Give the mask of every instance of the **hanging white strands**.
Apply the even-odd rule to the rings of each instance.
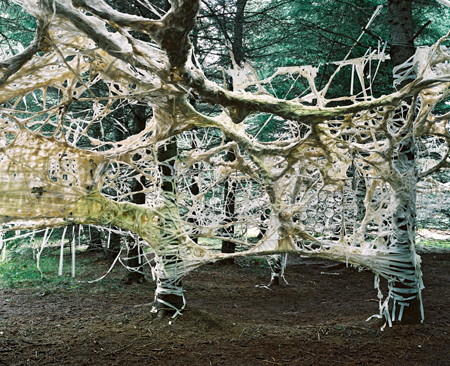
[[[65,235],[67,230],[67,226],[65,226],[63,232],[61,241],[60,252],[59,268],[58,275],[61,276],[63,275],[63,267],[64,249]]]
[[[88,284],[94,283],[100,281],[104,278],[109,274],[116,264],[117,262],[120,258],[122,252],[122,248],[120,248],[119,252],[112,264],[108,270],[104,275],[99,278],[95,280],[89,281],[78,281],[81,283],[90,283]]]
[[[75,226],[73,226],[72,235],[72,270],[72,278],[76,277],[75,276]]]
[[[35,234],[45,231],[47,229],[42,229],[40,230],[35,230],[21,234],[19,229],[19,235],[15,235],[10,237],[11,238],[5,238],[2,240],[6,243],[10,241],[31,236],[30,242],[33,238]]]
[[[109,250],[110,246],[111,234],[111,226],[108,231],[108,237],[106,245],[107,250]]]
[[[37,254],[37,267],[42,277],[44,276],[42,271],[40,267],[40,258],[43,250],[52,234],[54,229],[51,229],[51,230],[48,227],[45,231],[41,246],[40,245],[40,249]],[[50,230],[50,234],[49,231],[49,229]]]
[[[2,252],[1,257],[1,261],[5,261],[6,259],[6,243],[3,239],[4,234],[2,230],[0,230],[0,248]]]
[[[354,85],[354,80],[355,66],[353,63],[352,66],[351,77],[350,90],[350,94],[353,95]]]
[[[354,44],[351,48],[348,53],[344,59],[344,62],[351,54],[351,53],[356,45],[358,44],[360,40],[372,23],[374,19],[378,16],[381,11],[383,7],[383,5],[378,5],[367,24],[363,31],[358,38]]]
[[[81,245],[81,241],[82,231],[84,234],[84,230],[83,225],[79,225],[78,238],[78,245],[80,249]]]

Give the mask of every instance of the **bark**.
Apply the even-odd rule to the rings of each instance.
[[[268,257],[267,260],[272,272],[271,277],[271,281],[269,285],[270,286],[278,286],[281,284],[281,280],[283,280],[287,285],[287,282],[284,277],[284,271],[286,266],[287,258],[287,254],[276,254]]]
[[[412,3],[410,0],[389,0],[388,5],[389,13],[391,14],[390,25],[390,41],[391,49],[390,54],[392,62],[394,66],[400,65],[413,55],[415,51],[413,41],[413,36]]]
[[[232,48],[234,59],[239,68],[244,60],[243,36],[244,14],[247,0],[236,0],[236,13],[233,33]],[[227,225],[231,224],[224,230],[227,236],[231,238],[235,232],[234,225],[231,223],[234,221],[236,206],[235,208],[236,196],[236,181],[229,179],[227,179],[224,184],[224,195],[225,217],[224,223]],[[223,240],[221,249],[222,253],[235,253],[235,243],[228,240]],[[232,163],[236,158],[233,150],[229,150],[226,155],[225,160]],[[234,264],[234,258],[227,258],[221,262],[228,265]],[[230,142],[231,140],[227,138],[225,142]]]
[[[235,60],[238,66],[241,66],[241,64],[244,60],[245,54],[243,43],[244,22],[245,8],[247,0],[236,0],[236,14],[234,26],[234,35],[232,44]]]
[[[48,30],[49,24],[46,18],[39,18],[37,24],[35,38],[27,48],[18,54],[12,57],[5,60],[0,61],[0,68],[4,68],[6,70],[0,78],[0,86],[6,83],[8,79],[22,68],[22,66],[32,59],[35,54],[49,47],[49,43],[46,37]]]
[[[131,239],[129,245],[131,247],[128,252],[128,257],[127,266],[134,269],[134,270],[128,272],[125,280],[127,284],[138,283],[145,281],[145,276],[142,270],[142,263],[140,259],[140,251],[138,243],[138,239]],[[133,117],[129,125],[129,130],[130,134],[134,135],[139,133],[145,129],[147,117],[146,116],[146,105],[137,105],[131,109]],[[145,177],[140,177],[138,180],[134,179],[132,186],[132,192],[138,192],[132,195],[132,202],[139,205],[145,204],[146,200],[145,193],[141,191],[145,189]],[[140,156],[136,157],[140,159]]]
[[[105,251],[104,255],[106,259],[113,260],[117,257],[121,247],[122,235],[116,232],[111,232],[109,237],[109,241],[107,240],[105,247]],[[124,139],[125,135],[125,131],[118,128],[115,128],[113,132],[114,137],[115,141],[120,141]],[[119,228],[115,227],[116,231]]]
[[[188,188],[192,196],[197,196],[200,192],[200,187],[199,187],[195,178],[198,176],[200,168],[200,164],[199,163],[195,163],[192,167],[195,173],[191,180],[191,183]],[[193,129],[192,132],[192,137],[191,146],[192,150],[194,150],[198,148],[197,142],[195,136],[196,131],[197,133],[197,129]],[[197,213],[194,211],[191,217],[188,218],[188,222],[192,223],[194,225],[198,225],[199,223],[197,219]],[[193,236],[191,238],[197,245],[198,241],[198,237]],[[192,232],[193,235],[197,234],[198,232],[195,228]]]
[[[236,191],[236,181],[231,179],[226,179],[224,183],[224,199],[225,217],[224,224],[228,226],[224,229],[224,233],[227,237],[231,238],[234,236],[235,230],[233,223],[235,217],[235,213]],[[222,243],[221,253],[235,253],[235,243],[231,241],[227,240],[223,240]],[[235,155],[233,150],[229,150],[225,157],[227,161],[231,162],[235,160]],[[223,262],[221,263],[229,265],[234,264],[234,258],[227,258],[221,261]],[[226,142],[231,142],[227,138]]]
[[[175,160],[178,154],[177,141],[173,136],[167,143],[159,147],[157,152],[157,156],[159,163],[159,169],[161,176],[161,185],[166,213],[161,223],[165,250],[167,254],[162,257],[156,256],[158,277],[154,306],[157,310],[160,317],[166,314],[174,314],[178,310],[182,309],[184,305],[184,298],[182,295],[182,283],[181,278],[174,278],[167,274],[171,269],[176,267],[183,261],[178,255],[177,248],[179,244],[177,236],[171,234],[176,231],[176,225],[170,212],[172,208],[176,208],[176,203]]]
[[[393,159],[393,165],[397,174],[401,175],[398,186],[394,188],[398,203],[393,216],[394,237],[388,240],[396,240],[396,245],[402,252],[407,253],[411,256],[411,262],[409,267],[404,269],[411,275],[403,281],[395,283],[393,290],[394,302],[391,306],[395,307],[395,297],[403,298],[402,305],[398,302],[397,306],[391,310],[396,324],[418,324],[421,320],[420,279],[415,266],[415,255],[414,246],[416,211],[416,193],[417,175],[415,157],[415,142],[411,132],[412,126],[402,137],[403,141]],[[394,67],[406,62],[415,52],[413,41],[412,1],[408,0],[389,0],[388,7],[391,15],[390,24],[390,38],[391,48],[390,55]],[[405,121],[408,110],[400,110],[395,113]],[[408,104],[413,105],[412,97],[406,100]],[[395,270],[395,265],[391,265],[391,269]],[[404,82],[400,89],[408,82]],[[400,316],[402,309],[404,313]]]

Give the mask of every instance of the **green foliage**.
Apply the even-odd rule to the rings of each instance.
[[[36,19],[27,13],[28,12],[23,11],[19,5],[15,4],[9,0],[0,0],[0,47],[2,51],[15,55],[22,49],[26,48],[34,38],[34,31],[36,27]]]
[[[431,45],[435,43],[437,39],[447,34],[449,30],[450,8],[440,4],[435,0],[417,0],[413,2],[413,10],[414,30],[416,34],[431,19],[431,23],[424,28],[419,34],[415,40],[415,45]]]
[[[40,265],[43,275],[38,270],[35,256],[32,249],[26,246],[19,246],[8,253],[8,259],[0,264],[0,288],[6,289],[11,288],[38,289],[41,296],[49,294],[59,295],[64,293],[83,292],[99,293],[130,292],[130,288],[124,288],[122,280],[126,279],[127,270],[119,264],[102,280],[92,283],[87,282],[96,280],[105,274],[111,265],[111,261],[103,260],[102,252],[76,252],[76,278],[71,278],[71,253],[67,250],[64,256],[63,276],[58,276],[59,260],[59,251],[54,247],[45,248],[40,259]],[[131,291],[139,292],[143,289],[139,286]],[[154,286],[153,282],[149,282],[145,286]]]
[[[262,268],[268,268],[269,266],[268,261],[267,263],[267,258],[263,257],[250,257],[249,259],[249,263],[253,265],[256,265]]]
[[[438,251],[442,249],[450,250],[450,239],[445,240],[439,239],[423,238],[420,238],[416,239],[416,244],[420,247],[424,248],[424,250],[433,251]]]
[[[8,255],[8,260],[0,263],[0,279],[1,287],[13,288],[30,287],[44,285],[50,283],[56,283],[67,279],[55,277],[58,272],[59,258],[54,255],[46,255],[47,253],[41,256],[40,263],[40,267],[44,276],[42,276],[37,267],[35,256],[33,253],[33,249],[25,246],[17,246]],[[66,274],[71,270],[66,268]]]

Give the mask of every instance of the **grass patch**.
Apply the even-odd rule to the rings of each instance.
[[[126,277],[128,271],[118,262],[111,272],[104,278],[98,282],[88,283],[101,277],[106,273],[112,264],[112,260],[104,260],[102,252],[76,251],[76,276],[72,279],[71,256],[70,250],[65,250],[62,276],[58,276],[60,252],[50,247],[43,250],[40,259],[40,267],[42,274],[37,267],[36,255],[30,247],[21,247],[9,252],[7,261],[0,262],[0,289],[37,289],[46,293],[82,292],[97,293],[129,293],[135,291],[124,285],[123,281]],[[154,283],[150,283],[145,286],[154,287]],[[138,285],[136,291],[141,291]]]
[[[267,258],[263,256],[249,256],[247,257],[243,257],[239,259],[241,265],[248,266],[264,268],[269,268],[269,265],[267,261]]]
[[[39,264],[40,272],[37,266],[37,262],[36,251],[31,248],[17,248],[9,253],[6,261],[0,263],[0,286],[3,288],[22,288],[37,287],[47,285],[57,285],[61,283],[67,284],[71,277],[71,258],[69,253],[64,255],[63,276],[58,276],[59,262],[59,251],[56,251],[51,248],[45,248],[41,254]],[[87,267],[93,262],[92,258],[88,260],[81,258],[76,261],[77,275],[83,278],[86,273]]]
[[[434,239],[424,239],[418,238],[420,239],[416,239],[416,245],[420,248],[422,248],[429,251],[432,250],[438,250],[438,251],[442,249],[446,250],[450,250],[450,240]]]

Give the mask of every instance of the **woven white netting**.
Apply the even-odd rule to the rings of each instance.
[[[435,172],[449,167],[449,114],[439,115],[434,108],[447,99],[450,80],[449,54],[444,37],[432,47],[422,47],[396,74],[396,85],[411,77],[411,83],[396,93],[378,98],[372,97],[372,84],[380,64],[387,58],[384,45],[360,58],[333,63],[336,71],[322,90],[316,90],[317,68],[310,66],[278,68],[271,77],[260,81],[250,64],[229,70],[236,92],[228,91],[206,79],[199,66],[191,61],[187,38],[168,34],[174,25],[179,15],[194,22],[195,15],[182,13],[196,1],[179,1],[161,22],[116,13],[100,1],[76,1],[76,8],[68,1],[43,1],[39,7],[32,1],[19,2],[39,20],[35,42],[20,55],[0,60],[0,220],[5,230],[52,228],[75,224],[119,227],[138,237],[143,261],[155,252],[154,274],[158,281],[157,294],[183,294],[178,281],[189,271],[205,263],[233,256],[292,253],[333,259],[375,272],[381,314],[389,323],[402,317],[403,309],[420,299],[422,285],[420,262],[414,248],[416,205],[416,188],[445,201],[450,186],[433,178]],[[267,91],[272,83],[281,78],[294,84],[303,78],[309,84],[309,94],[288,100],[273,98]],[[342,70],[351,70],[352,82],[346,97],[327,99],[327,92]],[[146,122],[140,132],[130,133],[131,110],[144,109]],[[236,254],[220,253],[216,245],[221,239],[238,244]],[[155,42],[142,42],[132,37],[126,28],[148,33]],[[234,213],[231,218],[226,204],[225,191],[233,194]],[[380,276],[388,280],[388,294],[380,293]],[[136,193],[145,194],[145,204],[132,203]],[[161,158],[174,147],[172,136],[176,136],[177,154]],[[221,112],[205,109],[205,105],[221,106]],[[195,109],[187,100],[196,99]],[[286,263],[275,258],[272,263]]]

